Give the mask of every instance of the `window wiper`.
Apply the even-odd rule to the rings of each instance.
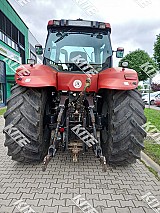
[[[66,37],[67,36],[69,35],[67,33],[63,35],[54,42],[55,43],[59,42],[60,41]]]
[[[69,30],[65,33],[53,43],[56,43],[60,41],[66,37],[67,35],[68,37],[68,33],[67,32],[69,32],[74,28],[72,28]]]

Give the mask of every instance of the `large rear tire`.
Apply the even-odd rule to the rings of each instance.
[[[5,121],[5,125],[4,132],[6,136],[4,145],[8,147],[8,155],[11,156],[13,160],[20,162],[32,162],[41,161],[44,157],[46,155],[49,144],[50,138],[50,132],[45,121],[47,102],[47,89],[39,89],[22,87],[16,84],[11,90],[11,96],[7,102],[7,110],[4,115]]]
[[[102,131],[101,136],[103,155],[105,155],[108,162],[108,164],[117,165],[125,165],[135,163],[136,159],[140,159],[140,151],[144,148],[143,141],[146,134],[142,127],[142,126],[146,121],[144,114],[144,105],[140,94],[136,88],[135,90],[125,91],[111,90],[107,90],[104,92],[102,108],[102,113],[105,117],[105,123],[106,125]]]

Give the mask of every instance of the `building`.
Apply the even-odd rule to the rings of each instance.
[[[14,85],[15,81],[14,77],[16,69],[20,64],[24,64],[27,63],[27,59],[30,58],[34,58],[37,62],[37,58],[35,53],[34,46],[36,42],[38,43],[34,37],[31,33],[26,25],[11,5],[7,0],[0,0],[0,106],[2,106],[6,105],[6,100],[10,95],[11,87]],[[40,64],[41,59],[42,58],[38,59],[38,60]]]
[[[42,64],[42,56],[40,56],[36,55],[35,50],[35,45],[39,43],[30,31],[29,32],[28,36],[29,42],[29,57],[30,59],[34,59],[36,63],[41,64]]]

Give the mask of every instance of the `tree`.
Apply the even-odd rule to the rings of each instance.
[[[160,69],[160,33],[158,36],[157,34],[156,42],[154,44],[154,58],[157,64],[159,71]]]
[[[157,72],[157,67],[155,61],[150,57],[148,53],[143,50],[138,49],[138,50],[133,51],[128,54],[122,59],[120,60],[119,65],[120,67],[122,63],[123,62],[125,61],[129,63],[128,69],[129,68],[135,70],[138,74],[139,79],[140,81],[147,80],[148,76],[147,74],[152,75]],[[146,68],[146,74],[143,70],[145,70],[145,66],[142,70],[142,67],[140,67],[148,63],[149,65],[147,70]],[[150,70],[152,70],[152,73],[148,72]]]

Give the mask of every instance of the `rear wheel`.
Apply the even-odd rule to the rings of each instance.
[[[136,88],[135,90],[128,91],[108,90],[104,92],[102,108],[102,113],[105,117],[105,121],[106,125],[102,131],[101,136],[103,155],[105,155],[107,160],[109,164],[124,165],[136,162],[136,159],[139,159],[141,150],[144,148],[143,141],[146,134],[141,126],[147,121],[144,115],[144,105],[141,98],[141,95]]]
[[[4,115],[5,121],[5,126],[4,131],[6,134],[6,139],[4,145],[8,147],[8,155],[11,156],[13,160],[21,162],[26,162],[41,161],[44,157],[46,155],[49,144],[50,136],[50,131],[47,126],[45,116],[46,118],[46,110],[48,106],[47,101],[47,89],[38,89],[22,87],[16,84],[11,91],[11,96],[8,100],[7,105],[7,110]]]

